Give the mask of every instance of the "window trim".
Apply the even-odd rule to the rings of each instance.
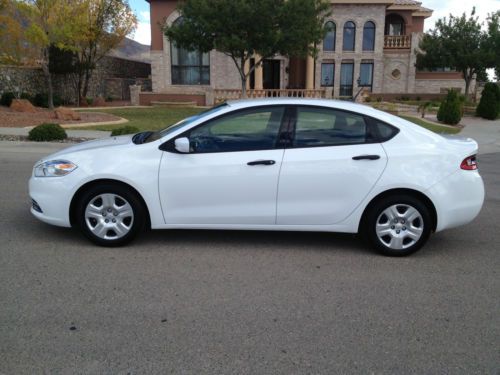
[[[362,68],[361,70],[362,65],[371,65],[371,80],[369,85],[365,85],[361,84],[360,87],[369,88],[371,92],[373,90],[374,68],[374,61],[361,61],[360,64],[360,78],[361,80],[361,76]]]
[[[208,61],[208,65],[203,65],[203,55],[204,53],[198,50],[196,51],[188,51],[191,52],[196,52],[197,54],[198,65],[174,65],[173,60],[173,52],[175,47],[179,52],[182,48],[177,47],[174,42],[170,42],[170,66],[171,84],[181,86],[209,86],[211,81],[210,72],[210,52],[207,53]],[[200,78],[200,83],[174,83],[174,73],[173,75],[174,68],[197,68]],[[208,68],[208,82],[206,83],[202,81],[203,74],[203,70]],[[177,51],[178,58],[179,60],[179,54]]]
[[[328,62],[326,61],[321,63],[321,69],[320,82],[320,86],[323,87],[334,87],[335,83],[335,73],[336,63],[334,62]],[[322,81],[323,81],[323,66],[326,65],[333,65],[333,68],[332,83],[328,85],[324,85]]]
[[[366,115],[353,111],[332,107],[308,104],[301,104],[297,105],[287,104],[276,104],[272,105],[265,105],[248,107],[224,113],[208,120],[189,129],[170,139],[158,147],[162,151],[179,154],[183,154],[175,149],[175,139],[186,137],[191,131],[212,121],[220,118],[226,115],[235,114],[250,109],[277,107],[284,107],[284,112],[278,133],[278,138],[274,148],[269,148],[256,150],[228,151],[219,151],[207,153],[191,153],[187,155],[198,155],[220,153],[245,152],[288,149],[302,149],[307,148],[330,147],[345,146],[367,144],[384,143],[392,139],[400,133],[400,129],[397,127],[377,118]],[[297,147],[293,146],[293,142],[295,135],[298,107],[306,107],[318,109],[334,110],[356,115],[363,117],[367,127],[372,135],[373,140],[368,142],[339,144],[331,145],[314,145]],[[380,122],[395,130],[391,137],[384,139],[378,131],[375,122]]]
[[[355,52],[356,48],[356,32],[357,26],[355,22],[353,21],[346,21],[344,24],[343,30],[342,47],[342,51],[345,52]],[[353,38],[352,49],[346,49],[346,45],[345,41],[346,37],[346,30],[348,29],[352,29],[353,31]],[[352,23],[353,27],[350,27],[346,26],[350,23]]]
[[[289,127],[290,123],[290,105],[282,104],[273,104],[271,105],[264,105],[247,107],[224,113],[209,119],[183,132],[162,144],[159,148],[160,150],[172,153],[183,154],[175,149],[175,140],[179,138],[189,137],[190,133],[194,130],[200,127],[227,116],[235,115],[241,112],[252,110],[271,108],[283,108],[283,114],[277,134],[276,144],[270,148],[265,148],[254,150],[240,150],[224,151],[202,152],[191,152],[187,155],[197,155],[223,153],[247,152],[285,149],[290,141],[289,137],[290,137]]]
[[[336,50],[336,45],[337,31],[337,27],[336,23],[332,20],[328,20],[325,24],[325,28],[329,23],[333,24],[333,30],[328,31],[323,39],[323,51],[326,52],[335,52]],[[326,49],[325,46],[325,42],[328,32],[332,32],[333,31],[333,49]]]
[[[355,62],[352,60],[341,61],[340,73],[339,82],[339,88],[341,92],[343,86],[350,86],[351,90],[351,95],[341,95],[341,97],[350,97],[352,98],[354,94],[354,78]],[[352,65],[351,84],[349,85],[342,84],[342,67],[347,65]]]
[[[365,22],[363,29],[362,47],[362,51],[365,52],[373,52],[375,51],[376,37],[376,26],[375,22],[369,20]],[[371,48],[372,49],[365,49],[365,30],[366,30],[369,29],[373,30],[373,42]],[[368,24],[370,24],[374,27],[367,27]]]

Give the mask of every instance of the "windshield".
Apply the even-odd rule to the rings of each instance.
[[[179,129],[196,121],[219,111],[227,106],[225,102],[214,107],[182,120],[160,131],[153,132],[148,135],[146,139],[144,139],[142,143],[149,143],[164,137],[174,132]]]

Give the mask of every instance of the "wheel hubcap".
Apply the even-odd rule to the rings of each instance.
[[[85,221],[88,228],[93,234],[102,239],[109,240],[113,240],[121,238],[127,234],[132,227],[134,219],[134,215],[132,207],[125,199],[118,195],[110,193],[101,194],[91,199],[86,208],[85,213]]]
[[[379,216],[376,222],[376,233],[380,241],[386,246],[391,249],[398,250],[403,250],[415,244],[419,240],[423,233],[424,226],[423,219],[419,211],[410,205],[402,204],[396,204],[385,209]]]

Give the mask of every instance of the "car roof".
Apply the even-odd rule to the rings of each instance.
[[[240,108],[247,108],[256,106],[271,105],[305,105],[327,107],[349,111],[360,113],[377,117],[380,112],[369,106],[348,101],[329,99],[320,99],[288,98],[263,98],[261,99],[253,99],[231,100],[226,102],[229,106],[235,109]]]

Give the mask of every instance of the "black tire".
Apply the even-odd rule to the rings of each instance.
[[[373,248],[383,255],[392,256],[406,256],[414,253],[420,249],[427,241],[430,235],[432,227],[432,218],[428,207],[419,199],[410,195],[399,194],[392,196],[387,196],[380,199],[373,204],[368,208],[363,220],[362,231],[364,237]],[[407,222],[405,227],[401,218],[400,222],[394,225],[390,225],[393,222],[389,222],[391,233],[381,239],[377,233],[377,221],[382,225],[386,225],[387,215],[382,213],[391,207],[396,207],[399,213],[406,213],[405,208],[410,207],[415,209],[421,216],[414,220],[411,229]],[[391,248],[392,240],[393,235],[397,237],[406,235],[402,228],[406,231],[408,237],[403,237],[402,244],[405,248],[397,249]],[[415,232],[422,231],[418,240],[410,239],[407,233],[411,232],[415,223]],[[399,229],[398,235],[394,233]],[[403,241],[407,241],[406,246]]]
[[[75,224],[84,235],[91,241],[99,246],[112,247],[117,247],[125,245],[131,242],[139,233],[143,232],[146,227],[148,220],[147,210],[142,201],[133,190],[122,185],[118,184],[110,184],[106,184],[93,186],[80,195],[75,206]],[[106,232],[106,237],[109,233],[111,238],[102,238],[95,234],[90,228],[94,224],[88,220],[95,220],[86,218],[86,211],[87,207],[91,201],[96,202],[96,198],[104,194],[117,196],[115,202],[120,203],[124,201],[130,205],[133,214],[122,221],[128,220],[128,231],[120,237],[115,232],[116,238],[113,237],[113,228]],[[109,221],[114,220],[120,220],[112,211],[109,215]]]

